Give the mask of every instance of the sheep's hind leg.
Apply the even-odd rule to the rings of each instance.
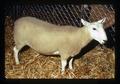
[[[14,52],[14,56],[16,64],[19,64],[18,53],[19,51],[16,47],[16,46],[13,48]]]

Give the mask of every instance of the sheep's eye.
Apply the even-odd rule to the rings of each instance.
[[[96,28],[93,28],[93,30],[96,30]]]

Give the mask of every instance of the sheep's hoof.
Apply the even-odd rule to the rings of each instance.
[[[64,75],[65,73],[65,71],[63,71],[62,70],[61,75]]]
[[[65,69],[62,69],[61,72],[62,76],[65,72]]]
[[[74,68],[70,66],[69,65],[69,69],[72,70]]]
[[[21,63],[17,62],[16,61],[16,65],[19,65]]]
[[[75,71],[75,69],[73,68],[69,68],[70,71]]]

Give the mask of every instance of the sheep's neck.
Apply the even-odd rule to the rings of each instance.
[[[92,40],[93,40],[93,39],[90,34],[88,30],[85,28],[80,28],[78,31],[78,36],[79,34],[78,38],[80,43],[79,42],[80,47],[84,47],[85,46]],[[79,36],[80,36],[80,37],[79,38]]]

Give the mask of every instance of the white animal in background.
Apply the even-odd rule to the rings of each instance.
[[[33,17],[23,17],[17,20],[16,21],[14,25],[14,36],[15,46],[13,50],[14,50],[14,55],[16,64],[19,64],[18,54],[21,49],[26,45],[27,45],[40,53],[40,54],[49,55],[57,54],[60,55],[61,59],[61,71],[65,72],[65,68],[67,64],[67,59],[70,58],[69,64],[69,68],[72,69],[73,69],[72,64],[74,56],[78,54],[84,46],[86,46],[90,41],[94,39],[95,40],[99,42],[100,44],[104,44],[105,41],[107,41],[107,37],[105,32],[103,28],[103,23],[104,23],[106,18],[104,18],[98,21],[90,23],[82,19],[81,20],[81,21],[84,26],[80,28],[71,26],[59,26],[45,22]]]

